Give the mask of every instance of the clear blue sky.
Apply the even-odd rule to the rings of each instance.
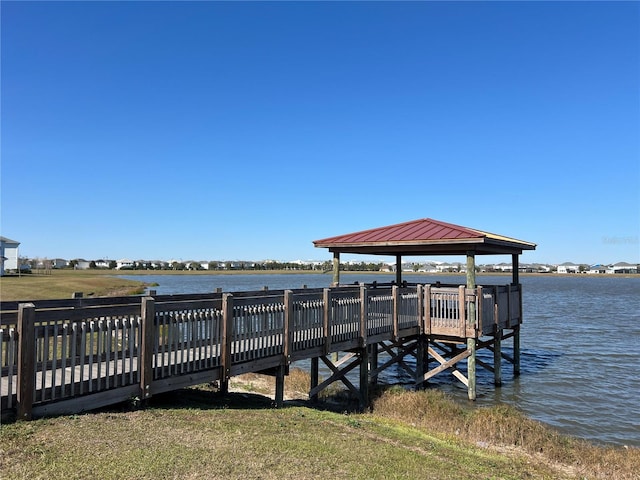
[[[640,262],[640,3],[636,2],[405,2],[222,2],[1,2],[1,235],[21,242],[20,253],[30,257],[228,260],[241,259],[330,259],[329,251],[313,248],[312,240],[427,217],[538,243],[537,251],[524,253],[521,262]]]

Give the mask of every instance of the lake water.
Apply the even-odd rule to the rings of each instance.
[[[640,446],[640,277],[629,278],[577,275],[573,276],[522,276],[524,322],[521,328],[521,376],[513,377],[511,365],[503,363],[503,386],[496,389],[493,384],[493,374],[478,366],[477,405],[512,404],[531,417],[555,427],[564,433],[584,438],[600,444]],[[306,287],[313,288],[330,286],[331,274],[259,275],[216,275],[128,275],[124,277],[146,282],[156,282],[160,285],[153,288],[160,294],[205,293],[221,287],[226,292],[256,290],[266,286],[271,290]],[[466,399],[466,387],[444,372],[430,381],[460,400]],[[341,274],[341,283],[383,281],[394,281],[394,275],[362,274]],[[464,277],[411,275],[406,278],[413,283],[465,283]],[[407,383],[411,380],[401,368],[389,368],[381,379],[390,383]],[[510,276],[478,276],[477,283],[485,285],[510,283]],[[503,343],[503,351],[510,355],[512,342],[508,340]],[[479,353],[492,362],[491,352],[484,350]]]

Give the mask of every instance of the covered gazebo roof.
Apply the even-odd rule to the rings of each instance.
[[[521,254],[523,250],[535,250],[536,244],[496,234],[426,218],[337,236],[314,241],[315,247],[326,248],[335,253],[369,254],[380,255],[463,255],[471,253],[476,254]]]

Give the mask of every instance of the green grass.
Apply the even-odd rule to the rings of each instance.
[[[544,453],[529,451],[526,445],[514,446],[509,438],[499,443],[494,433],[529,420],[512,412],[502,419],[500,409],[457,409],[450,399],[436,392],[401,392],[397,390],[381,393],[371,412],[358,414],[309,407],[303,402],[289,402],[284,409],[272,409],[272,399],[248,391],[232,393],[225,397],[204,386],[153,397],[144,409],[130,411],[130,404],[93,413],[0,425],[0,479],[66,479],[73,478],[130,479],[216,478],[227,479],[315,479],[338,478],[361,479],[579,479],[604,478],[611,480],[636,478],[639,457],[637,449],[603,449],[595,447],[592,453],[586,455],[582,445],[565,439],[564,448],[570,454],[566,463],[556,454],[553,459]],[[492,426],[482,423],[482,441],[478,441],[471,426],[479,410],[493,411]],[[432,424],[430,419],[444,410],[446,419]]]
[[[15,300],[33,300],[71,298],[74,292],[82,292],[85,297],[92,296],[124,296],[144,293],[146,283],[129,280],[114,276],[114,272],[95,270],[76,271],[72,270],[53,270],[50,275],[32,274],[0,277],[0,299],[4,301]]]
[[[524,460],[505,456],[427,432],[403,423],[366,414],[351,415],[296,406],[276,410],[269,407],[270,401],[248,394],[231,394],[225,400],[205,390],[189,390],[156,398],[147,409],[135,411],[111,411],[3,425],[0,429],[0,476],[4,479],[59,479],[82,478],[119,479],[227,478],[232,479],[323,479],[327,478],[372,479],[410,479],[431,477],[441,479],[478,478],[558,478],[556,471],[545,466],[531,465]]]

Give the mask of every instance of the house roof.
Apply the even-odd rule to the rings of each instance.
[[[6,244],[13,244],[18,245],[21,243],[3,236],[0,236],[0,241]]]
[[[387,255],[454,255],[465,254],[471,251],[477,254],[520,254],[524,250],[532,250],[536,248],[536,244],[512,238],[479,230],[452,224],[428,218],[424,218],[393,225],[382,227],[336,236],[314,241],[315,247],[326,248],[333,252]]]

